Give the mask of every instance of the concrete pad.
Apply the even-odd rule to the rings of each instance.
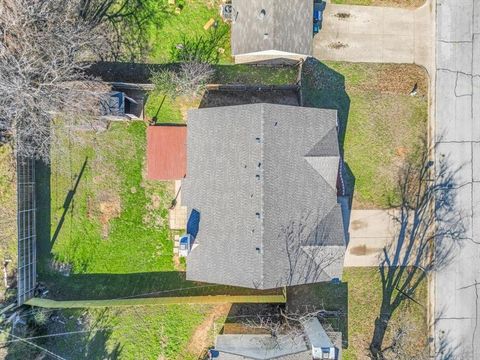
[[[387,63],[414,63],[415,56],[414,51],[414,44],[413,37],[409,36],[395,35],[387,35],[385,34],[382,39],[382,62]]]
[[[186,206],[181,205],[182,196],[181,187],[181,180],[176,180],[175,183],[176,205],[171,209],[169,209],[169,225],[170,229],[175,230],[182,230],[186,229],[188,211]]]
[[[321,60],[330,60],[356,62],[394,63],[415,63],[425,67],[430,71],[433,69],[433,15],[431,6],[427,5],[415,10],[395,8],[368,6],[354,6],[327,4],[323,17],[322,29],[314,38],[313,55]],[[337,15],[342,13],[350,16],[341,18]]]
[[[384,248],[389,246],[395,238],[396,230],[396,224],[393,218],[393,213],[383,210],[352,210],[350,218],[350,226],[349,228],[350,238],[345,257],[344,266],[351,267],[365,267],[378,266],[383,259],[383,252]]]

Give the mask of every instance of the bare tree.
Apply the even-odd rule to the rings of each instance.
[[[382,283],[382,300],[379,314],[375,322],[374,332],[370,345],[371,356],[375,359],[385,359],[384,339],[394,312],[404,301],[414,301],[415,293],[418,287],[431,271],[446,265],[450,261],[453,248],[459,245],[464,238],[465,230],[462,221],[462,215],[455,207],[455,191],[456,185],[454,177],[455,169],[449,169],[448,159],[441,159],[435,168],[429,158],[430,152],[424,141],[424,145],[412,158],[405,162],[399,173],[399,188],[400,200],[399,204],[393,204],[397,211],[394,217],[397,227],[395,238],[390,247],[384,249],[383,258],[379,267]]]
[[[251,329],[255,332],[261,331],[269,334],[272,336],[268,344],[274,348],[280,346],[286,341],[294,340],[296,339],[302,341],[304,334],[303,324],[310,319],[320,316],[322,310],[305,312],[289,312],[281,307],[276,307],[276,308],[250,316],[239,317],[238,322],[244,326]]]
[[[383,349],[384,358],[388,360],[425,360],[429,359],[429,351],[428,344],[424,344],[424,346],[418,346],[418,344],[412,344],[412,339],[418,339],[419,334],[422,334],[422,329],[418,329],[416,324],[409,318],[404,317],[396,319],[390,323],[392,337],[390,345]]]
[[[100,108],[99,103],[106,92],[105,86],[84,76],[84,71],[87,66],[84,60],[90,60],[98,50],[102,48],[102,37],[97,35],[100,30],[78,16],[79,7],[81,0],[64,1],[60,0],[0,0],[0,94],[0,127],[10,134],[16,153],[20,156],[32,157],[49,161],[49,148],[56,138],[58,128],[62,125],[80,125],[91,124],[96,120]]]
[[[312,210],[299,215],[297,219],[290,221],[287,225],[282,227],[278,236],[278,242],[284,245],[284,253],[286,257],[286,262],[288,266],[285,270],[285,276],[280,280],[290,285],[312,283],[326,281],[331,281],[334,273],[340,272],[342,267],[345,253],[345,247],[341,238],[344,232],[339,232],[337,228],[332,228],[321,221],[324,219],[325,214],[318,210]]]
[[[168,11],[168,3],[164,0],[79,0],[79,15],[86,22],[95,27],[100,27],[104,30],[101,34],[105,39],[105,46],[109,50],[100,54],[102,60],[127,61],[142,61],[146,60],[151,40],[148,38],[149,26],[154,26],[158,27],[163,19],[164,14]]]
[[[201,94],[212,76],[214,71],[210,64],[196,61],[181,63],[178,69],[168,69],[155,72],[152,75],[152,82],[154,83],[156,91],[161,92],[173,98],[181,96],[195,97]]]

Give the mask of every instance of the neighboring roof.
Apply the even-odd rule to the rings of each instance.
[[[266,359],[311,360],[311,352],[308,348],[302,336],[293,337],[286,336],[276,339],[269,335],[219,335],[216,340],[215,349],[221,354],[218,358],[219,360],[242,359],[251,359],[262,360]]]
[[[336,130],[336,111],[330,110],[267,104],[247,105],[194,110],[189,113],[187,178],[182,183],[183,205],[199,213],[199,225],[194,248],[187,258],[187,278],[191,280],[263,289],[325,281],[341,277],[345,247],[343,222],[332,176],[338,171],[339,151]]]
[[[320,322],[317,318],[312,317],[304,322],[303,325],[304,331],[309,340],[311,346],[317,348],[333,348],[334,345],[328,336]]]
[[[147,178],[151,180],[179,180],[185,177],[186,171],[186,142],[187,130],[186,126],[149,126],[147,130]]]
[[[232,0],[232,4],[235,10],[235,18],[232,24],[231,46],[233,55],[237,55],[270,50],[306,55],[310,55],[312,51],[313,33],[313,0]],[[265,16],[260,15],[263,9]]]
[[[335,345],[325,331],[319,320],[314,317],[303,323],[304,331],[302,335],[278,335],[275,339],[270,335],[254,335],[250,334],[232,335],[218,335],[215,342],[215,347],[214,351],[218,352],[217,360],[243,360],[247,359],[262,360],[270,359],[283,360],[312,360],[312,347],[324,349],[329,348],[336,349],[333,359],[341,360],[341,333],[337,332],[329,334],[334,337]]]

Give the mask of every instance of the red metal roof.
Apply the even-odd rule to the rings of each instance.
[[[187,130],[186,126],[177,126],[170,125],[166,126],[149,126],[147,130],[147,178],[153,180],[178,180],[183,178],[186,174],[186,140]]]

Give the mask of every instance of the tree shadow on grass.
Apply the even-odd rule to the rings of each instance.
[[[74,360],[99,359],[111,360],[118,359],[123,351],[121,343],[108,344],[113,331],[106,315],[106,308],[93,318],[85,317],[84,310],[63,311],[39,308],[31,308],[20,314],[25,323],[24,325],[20,324],[10,330],[11,336],[8,340],[12,341],[6,346],[7,352],[5,359],[13,360],[41,358],[50,359],[70,359]],[[32,338],[28,342],[19,340],[20,338]]]
[[[396,211],[394,217],[396,224],[396,233],[391,245],[384,249],[379,268],[382,281],[382,300],[379,313],[376,319],[374,331],[370,345],[370,352],[373,359],[383,360],[389,352],[400,351],[395,338],[386,346],[385,339],[393,314],[405,302],[414,302],[413,306],[423,306],[415,299],[417,289],[425,281],[429,272],[443,268],[452,261],[455,251],[466,239],[466,229],[463,222],[464,214],[457,209],[456,190],[459,186],[456,180],[457,169],[451,169],[448,159],[444,158],[439,160],[434,169],[429,150],[425,140],[417,158],[408,159],[399,172],[399,182],[400,204],[391,204]]]
[[[36,224],[37,236],[37,255],[41,265],[47,264],[51,257],[51,250],[62,229],[66,217],[73,204],[75,195],[87,165],[88,159],[86,157],[78,173],[74,175],[75,178],[73,186],[67,193],[62,206],[63,210],[62,214],[56,226],[53,237],[51,233],[51,182],[51,166],[41,161],[36,161],[36,186],[37,220]]]
[[[50,260],[52,246],[51,239],[51,185],[50,181],[51,177],[51,169],[50,165],[38,160],[36,163],[36,198],[37,210],[36,215],[37,245],[37,259],[41,265],[45,259]]]
[[[56,300],[99,300],[145,298],[191,296],[222,295],[282,295],[281,289],[261,290],[203,283],[186,280],[186,273],[179,271],[133,273],[129,274],[74,274],[66,277],[51,271],[42,275],[42,280],[49,292],[46,297]]]

